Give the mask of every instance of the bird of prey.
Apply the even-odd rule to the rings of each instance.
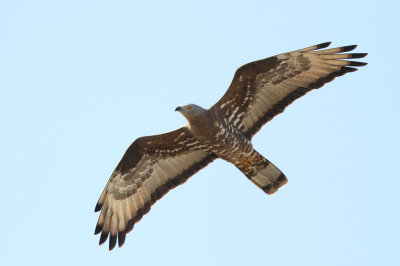
[[[119,248],[124,244],[126,235],[133,227],[150,209],[153,204],[170,190],[183,183],[191,176],[219,157],[233,164],[251,181],[266,193],[271,194],[287,183],[287,178],[277,167],[255,150],[251,142],[252,137],[260,130],[262,126],[284,110],[291,103],[313,89],[319,88],[336,77],[355,71],[366,63],[345,59],[364,58],[367,53],[345,53],[353,50],[357,45],[352,45],[329,49],[322,49],[330,46],[330,41],[302,49],[277,55],[241,66],[236,72],[229,88],[220,100],[207,110],[195,104],[182,105],[176,108],[188,121],[188,124],[174,131],[159,135],[142,137],[135,140],[127,150],[108,181],[95,207],[95,212],[101,210],[95,230],[95,234],[101,233],[99,244],[103,244],[109,236],[109,251],[114,248],[118,239]]]

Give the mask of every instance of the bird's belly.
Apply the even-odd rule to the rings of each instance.
[[[246,161],[251,156],[253,152],[253,148],[251,144],[249,145],[244,146],[240,144],[233,141],[232,142],[228,142],[226,143],[227,145],[217,147],[213,146],[213,152],[219,156],[220,158],[225,160],[234,164],[237,164],[243,161]]]
[[[218,130],[211,132],[207,137],[200,140],[202,144],[206,146],[209,151],[214,153],[220,157],[220,158],[235,164],[243,161],[248,159],[252,154],[254,150],[252,145],[249,139],[248,139],[233,127],[229,126],[222,130]]]

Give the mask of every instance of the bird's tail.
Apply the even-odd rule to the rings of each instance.
[[[251,158],[240,163],[235,166],[250,180],[261,189],[268,194],[273,194],[281,187],[287,183],[287,179],[285,175],[273,164],[261,155],[257,153],[251,157]]]

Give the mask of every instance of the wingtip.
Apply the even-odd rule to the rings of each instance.
[[[109,251],[113,250],[116,244],[117,239],[117,235],[110,235],[109,242]]]
[[[102,204],[97,203],[95,207],[95,208],[94,212],[97,212],[101,210],[102,206]]]
[[[128,233],[133,229],[134,225],[134,220],[132,219],[128,221],[127,225],[125,231],[126,229],[126,233]]]
[[[355,58],[357,59],[366,57],[368,54],[369,53],[353,53],[349,54],[351,57],[349,57],[354,59]]]
[[[328,42],[321,43],[317,45],[315,46],[317,46],[316,50],[319,49],[325,48],[329,46],[332,42],[330,41]]]
[[[367,63],[365,62],[352,61],[348,61],[349,63],[348,67],[349,66],[355,66],[359,67],[367,65]]]
[[[97,223],[94,234],[95,235],[99,234],[102,230],[102,226],[101,226],[98,224]]]
[[[343,71],[343,74],[349,72],[354,72],[358,70],[357,68],[349,67],[346,66],[342,67],[341,71]]]
[[[124,230],[120,232],[118,232],[118,246],[121,247],[122,247],[125,241],[126,235],[126,231]]]
[[[102,245],[105,241],[106,243],[107,237],[108,239],[109,232],[105,232],[103,231],[100,237],[99,244],[100,245]]]
[[[340,53],[341,52],[346,52],[354,50],[357,46],[358,45],[347,45],[349,46],[345,46],[341,47]]]

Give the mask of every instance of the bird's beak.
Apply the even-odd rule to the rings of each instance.
[[[176,107],[175,111],[181,111],[183,109],[179,106],[177,107]]]

